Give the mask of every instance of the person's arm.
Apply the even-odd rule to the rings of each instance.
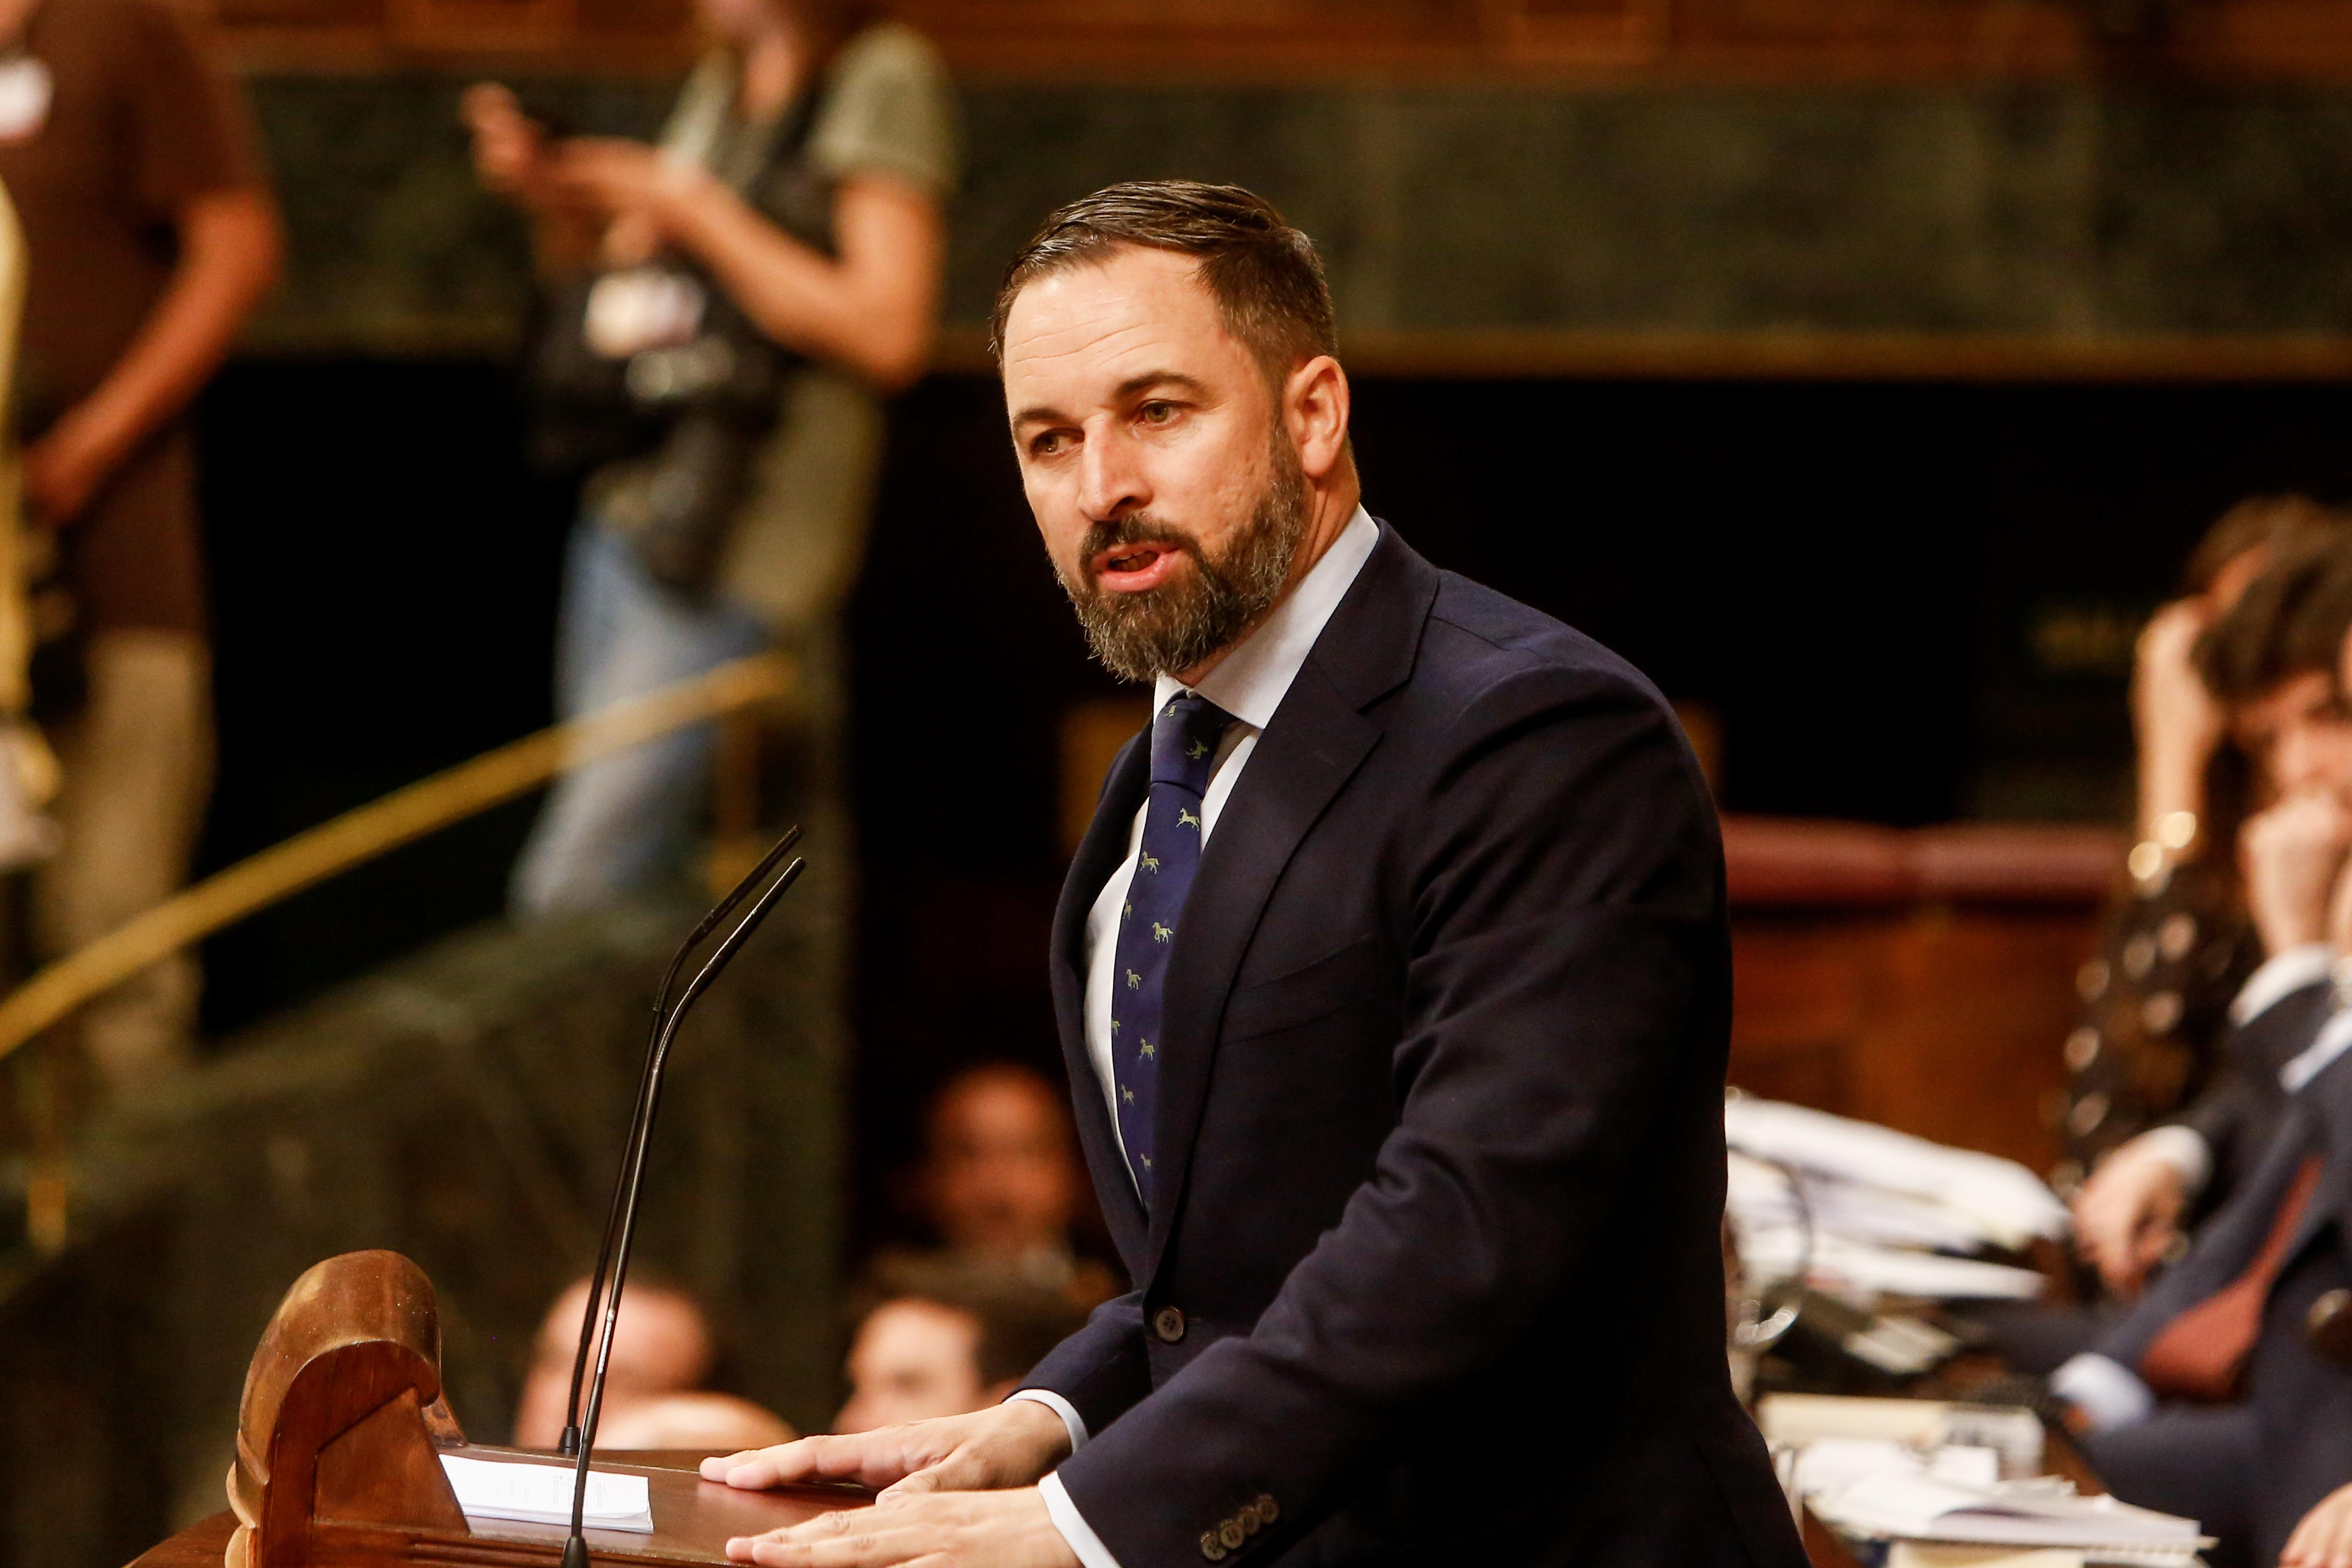
[[[2206,813],[2206,773],[2225,731],[2222,711],[2196,672],[2191,656],[2195,642],[2211,618],[2210,606],[2200,597],[2169,603],[2157,613],[2138,637],[2130,697],[2137,752],[2138,837],[2157,844],[2168,858],[2193,847]],[[2168,820],[2186,813],[2193,833],[2176,846],[2162,837]]]
[[[460,114],[470,133],[472,158],[477,177],[483,187],[511,201],[530,221],[534,261],[542,280],[556,281],[585,270],[593,264],[606,225],[593,211],[565,196],[557,181],[555,157],[545,128],[526,115],[512,91],[499,83],[483,82],[469,88],[461,100]]]
[[[1055,1395],[1054,1409],[1067,1405],[1087,1436],[1103,1429],[1150,1394],[1151,1386],[1144,1342],[1145,1327],[1141,1292],[1131,1292],[1098,1306],[1082,1329],[1061,1343],[1022,1380],[1019,1393],[1044,1393]],[[1073,1449],[1082,1445],[1081,1433],[1072,1431]]]
[[[52,526],[69,522],[81,512],[108,477],[146,439],[184,408],[226,356],[250,312],[277,281],[283,250],[278,214],[268,195],[256,188],[233,188],[192,197],[176,213],[179,259],[168,284],[121,357],[89,395],[63,414],[24,454],[25,493],[40,519]]]
[[[557,154],[561,186],[620,220],[644,219],[667,243],[701,261],[762,333],[805,354],[845,366],[883,390],[901,388],[921,374],[933,341],[945,247],[944,219],[936,198],[901,180],[881,174],[853,174],[842,182],[834,201],[835,257],[828,258],[784,233],[707,170],[633,142],[581,138],[563,144]]]

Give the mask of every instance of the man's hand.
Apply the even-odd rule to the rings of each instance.
[[[2241,834],[2240,850],[2248,905],[2267,952],[2273,955],[2327,939],[2331,897],[2352,847],[2352,814],[2334,793],[2314,792],[2289,797],[2247,821]]]
[[[2352,1485],[2331,1493],[2310,1510],[2296,1526],[2281,1555],[2282,1568],[2352,1568]]]
[[[877,1568],[919,1561],[930,1568],[1076,1568],[1077,1559],[1052,1522],[1043,1498],[1034,1486],[1011,1490],[887,1494],[874,1507],[826,1514],[800,1526],[729,1541],[726,1551],[730,1561],[761,1564],[768,1568]]]
[[[2127,1142],[2105,1159],[2075,1195],[2073,1206],[2077,1249],[2095,1266],[2109,1290],[2118,1295],[2136,1294],[2149,1269],[2161,1261],[2176,1237],[2188,1196],[2180,1170],[2169,1162]]]
[[[886,1500],[929,1492],[958,1492],[1032,1487],[1071,1451],[1067,1429],[1055,1411],[1034,1401],[1016,1399],[971,1414],[898,1425],[859,1434],[813,1436],[780,1446],[703,1460],[702,1478],[748,1490],[807,1482],[848,1481],[883,1489]]]

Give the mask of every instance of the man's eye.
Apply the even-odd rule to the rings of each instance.
[[[1150,425],[1163,425],[1171,422],[1178,413],[1173,404],[1155,401],[1143,405],[1139,415],[1144,423]]]
[[[1064,438],[1060,432],[1048,431],[1034,437],[1031,444],[1031,450],[1034,456],[1042,457],[1051,456],[1062,449]]]

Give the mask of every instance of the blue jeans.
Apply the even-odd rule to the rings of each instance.
[[[707,791],[715,729],[706,722],[670,733],[572,770],[555,783],[513,873],[509,901],[517,915],[532,916],[601,907],[680,878]],[[694,601],[651,580],[626,542],[609,534],[590,513],[576,525],[569,546],[557,643],[557,705],[566,721],[688,679],[769,646],[768,631],[750,611],[723,598]]]

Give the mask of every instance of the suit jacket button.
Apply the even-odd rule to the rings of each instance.
[[[1157,1337],[1165,1343],[1173,1344],[1182,1341],[1186,1331],[1186,1320],[1182,1310],[1171,1305],[1160,1308],[1152,1317],[1152,1328]]]
[[[1200,1548],[1204,1558],[1213,1563],[1220,1562],[1228,1555],[1228,1549],[1222,1543],[1217,1531],[1205,1531],[1200,1539]]]
[[[1220,1525],[1217,1534],[1218,1541],[1227,1549],[1238,1549],[1245,1539],[1245,1533],[1238,1520],[1229,1519]]]
[[[1279,1510],[1276,1500],[1269,1494],[1261,1494],[1253,1506],[1258,1520],[1264,1524],[1269,1525],[1276,1521],[1279,1517]]]

